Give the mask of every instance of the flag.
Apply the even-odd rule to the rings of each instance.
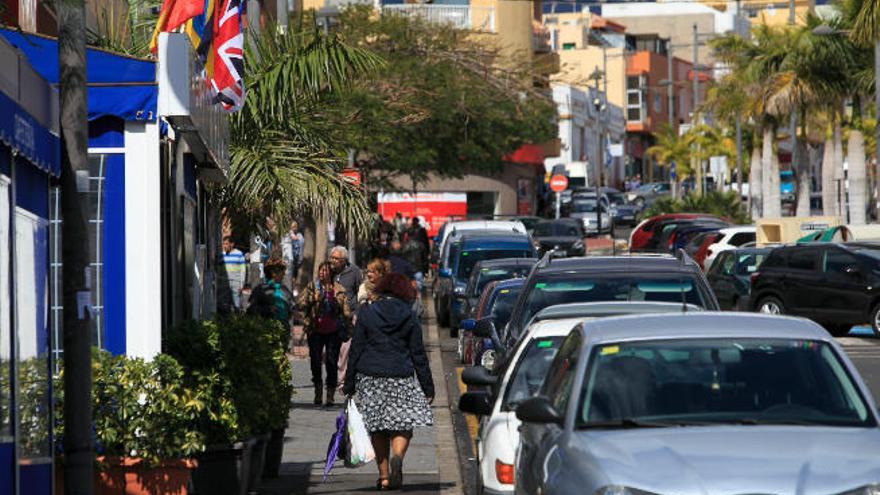
[[[222,105],[224,109],[231,112],[236,111],[241,107],[244,99],[244,83],[243,38],[241,12],[241,0],[216,0],[215,11],[213,18],[212,49],[208,57],[213,65],[213,72],[210,78],[211,84],[215,92],[215,99]]]
[[[214,50],[212,45],[215,7],[215,0],[204,0],[204,9],[203,13],[190,19],[187,23],[185,28],[185,32],[189,38],[199,60],[204,68],[207,82],[213,77],[213,56],[210,56]]]
[[[163,2],[157,22],[150,44],[150,52],[156,53],[158,46],[158,35],[162,32],[170,32],[175,30],[194,17],[204,13],[205,5],[204,0],[163,0]]]

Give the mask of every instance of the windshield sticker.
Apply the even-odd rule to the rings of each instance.
[[[547,284],[545,283],[536,283],[535,288],[537,289],[541,289],[545,288]]]
[[[620,352],[620,349],[618,345],[615,345],[611,346],[607,346],[602,348],[600,352],[600,354],[604,356],[607,355],[611,355],[616,354]]]
[[[538,348],[548,348],[552,347],[554,341],[550,340],[544,340],[538,342],[537,345]]]
[[[461,255],[463,256],[467,256],[470,254],[467,252],[462,252]]]
[[[510,292],[510,289],[503,289],[499,292],[502,294],[506,294]]]

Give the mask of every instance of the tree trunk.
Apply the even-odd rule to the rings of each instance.
[[[78,186],[78,177],[89,174],[87,153],[88,139],[88,120],[86,82],[86,26],[84,1],[73,0],[56,3],[59,33],[58,40],[62,172],[61,176],[62,208],[62,260],[64,268],[63,291],[64,404],[64,474],[66,495],[90,495],[93,491],[93,456],[91,390],[92,386],[91,351],[92,331],[88,308],[79,307],[80,294],[91,300],[88,277],[89,263],[88,215],[91,198],[88,189],[82,191]]]
[[[315,279],[318,275],[318,268],[321,263],[329,260],[328,253],[329,249],[328,222],[327,216],[324,212],[314,213],[315,221],[314,248],[314,268],[311,276]]]
[[[753,145],[750,161],[750,167],[749,188],[751,217],[754,220],[761,218],[763,210],[762,194],[763,190],[763,177],[761,165],[761,151],[757,145]]]
[[[865,142],[864,137],[861,131],[857,129],[852,129],[849,134],[847,159],[848,165],[849,200],[850,224],[857,225],[865,225],[866,219],[867,170],[865,160]]]
[[[771,167],[769,175],[770,191],[767,200],[769,207],[764,209],[767,211],[767,216],[771,218],[777,218],[782,216],[781,205],[780,180],[780,172],[778,156],[775,151],[771,153]]]
[[[844,176],[843,163],[842,124],[837,120],[834,125],[833,135],[834,145],[833,152],[834,163],[833,176],[833,195],[835,203],[835,211],[838,216],[845,216],[843,199],[844,195],[843,180]]]
[[[799,217],[805,217],[810,216],[811,180],[811,163],[809,150],[807,145],[805,139],[798,139],[796,145],[798,148],[797,152],[799,159],[798,166],[796,170],[797,176],[797,185],[796,210],[795,215]]]
[[[773,216],[772,201],[773,197],[771,189],[773,182],[771,172],[772,166],[773,144],[775,133],[772,126],[765,124],[763,128],[762,150],[761,159],[762,183],[762,203],[763,205],[761,217],[765,218]]]
[[[828,216],[837,216],[837,210],[834,177],[834,140],[830,137],[825,140],[822,164],[822,195],[823,215]]]

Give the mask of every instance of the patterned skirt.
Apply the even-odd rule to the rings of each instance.
[[[374,377],[358,373],[356,387],[356,402],[359,409],[364,418],[366,429],[371,432],[384,431],[411,431],[417,426],[433,425],[433,416],[424,394],[415,377],[400,378],[388,377]]]

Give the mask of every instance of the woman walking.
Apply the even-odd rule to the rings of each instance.
[[[332,265],[328,262],[322,262],[318,269],[318,278],[309,284],[300,296],[300,306],[303,310],[304,318],[304,330],[307,334],[312,378],[315,389],[314,405],[321,405],[323,401],[323,386],[326,386],[326,406],[334,406],[334,396],[338,382],[338,374],[337,361],[342,341],[347,338],[347,329],[346,322],[349,317],[349,313],[345,290],[339,283],[334,283]],[[322,363],[326,370],[326,382],[322,382]]]
[[[380,490],[400,489],[403,480],[402,465],[414,427],[433,424],[430,406],[434,396],[434,388],[426,352],[422,341],[421,326],[413,314],[411,306],[416,294],[409,280],[401,274],[388,273],[377,282],[375,290],[378,299],[360,310],[354,329],[344,390],[346,396],[354,396],[367,428],[370,433],[379,473],[376,487]]]
[[[380,278],[390,271],[390,265],[388,261],[377,258],[367,264],[366,277],[363,283],[359,287],[357,295],[357,306],[361,308],[377,299],[378,297],[375,291],[376,284]],[[338,363],[338,374],[343,378],[338,387],[341,393],[344,386],[344,379],[347,369],[349,352],[351,344],[351,338],[343,340],[340,349]]]

